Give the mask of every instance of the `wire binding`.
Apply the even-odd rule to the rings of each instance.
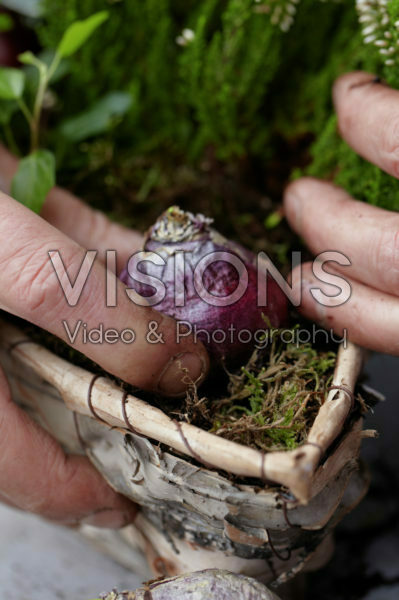
[[[283,515],[288,527],[292,528],[301,527],[293,524],[290,520],[288,516],[288,506],[287,508],[288,503],[296,503],[297,499],[291,494],[290,493],[290,498],[286,497],[282,491],[278,496],[282,504]]]
[[[276,549],[273,543],[270,535],[270,531],[267,529],[265,529],[268,536],[268,541],[272,552],[276,557],[278,559],[281,561],[286,562],[291,558],[292,553],[290,547],[287,551],[287,556],[282,556]]]
[[[197,453],[195,451],[191,446],[184,433],[180,422],[173,420],[184,444],[192,458],[193,458],[200,462],[209,469],[218,470],[219,468],[212,464],[208,463]]]
[[[101,377],[103,376],[98,374],[97,374],[95,375],[94,375],[89,385],[87,396],[87,403],[89,408],[92,415],[97,421],[107,425],[109,425],[106,421],[97,414],[93,406],[92,401],[92,393],[95,381]]]
[[[347,386],[343,385],[333,385],[328,388],[328,391],[335,390],[344,391],[342,392],[346,393],[349,398],[351,402],[351,411],[353,410],[355,403],[355,398],[353,393]]]
[[[124,421],[128,430],[132,433],[141,437],[143,437],[131,424],[128,417],[126,409],[126,405],[128,398],[128,392],[124,391],[121,401],[121,408]]]

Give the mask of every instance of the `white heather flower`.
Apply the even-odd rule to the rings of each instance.
[[[385,58],[384,64],[390,67],[398,63],[398,53],[397,49],[398,41],[397,35],[393,33],[392,26],[390,30],[390,19],[388,11],[388,0],[356,0],[356,5],[359,16],[359,22],[364,26],[362,30],[364,41],[367,44],[373,43],[379,49],[379,53]],[[399,29],[399,20],[393,24],[396,29]]]
[[[359,22],[362,23],[367,23],[371,21],[372,21],[373,18],[372,15],[366,14],[359,16]]]
[[[182,33],[183,38],[188,42],[193,40],[195,36],[195,32],[191,29],[187,28],[185,28]]]
[[[374,23],[370,25],[362,30],[362,32],[365,37],[374,32],[376,27],[376,26]]]
[[[176,39],[176,43],[181,46],[185,46],[189,43],[194,40],[195,36],[195,32],[191,29],[187,28],[184,28],[182,32]]]
[[[294,16],[297,10],[297,6],[301,0],[254,0],[254,11],[259,14],[266,14],[270,15],[270,21],[273,25],[278,26],[283,32],[287,32],[290,29],[294,22]],[[338,2],[342,2],[345,0],[318,0],[322,2],[331,1]],[[365,15],[365,23],[372,19],[367,15]],[[356,0],[362,4],[366,0]]]
[[[280,25],[280,29],[284,32],[288,32],[291,27],[294,21],[294,20],[291,15],[287,15],[281,22]]]
[[[297,10],[297,6],[301,0],[263,0],[259,7],[259,0],[254,0],[257,5],[256,12],[270,15],[270,20],[272,24],[279,27],[283,32],[287,32],[291,27],[294,22],[294,16]]]

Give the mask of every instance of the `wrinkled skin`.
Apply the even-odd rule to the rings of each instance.
[[[375,351],[399,355],[398,327],[399,321],[399,214],[353,199],[347,192],[327,182],[307,177],[295,181],[288,186],[284,199],[285,213],[290,224],[315,255],[326,250],[336,250],[347,256],[352,264],[348,267],[334,262],[325,270],[344,277],[350,284],[353,293],[347,302],[338,306],[334,305],[335,287],[318,281],[313,271],[311,263],[305,263],[302,268],[302,303],[300,309],[304,316],[341,335],[346,329],[348,338],[353,342]],[[354,72],[341,76],[334,85],[333,98],[337,114],[339,131],[346,142],[363,157],[397,179],[399,178],[399,91],[392,89],[377,79],[373,73]],[[317,302],[312,292],[317,287],[327,296],[332,296],[323,304]]]
[[[57,188],[51,189],[39,217],[9,195],[11,180],[19,162],[0,145],[0,305],[0,309],[22,318],[52,333],[68,343],[68,337],[62,325],[63,318],[74,324],[79,318],[91,328],[102,324],[120,330],[130,324],[137,333],[137,343],[126,345],[121,341],[109,347],[105,344],[84,344],[80,338],[72,345],[108,371],[138,387],[162,390],[163,395],[184,393],[186,386],[182,380],[180,365],[182,352],[186,352],[186,364],[191,360],[192,378],[196,380],[200,368],[206,370],[206,353],[201,344],[187,338],[178,346],[174,343],[175,322],[149,308],[136,306],[127,298],[123,284],[118,281],[118,310],[105,304],[106,269],[104,259],[106,250],[115,248],[122,268],[136,244],[141,246],[141,235],[107,220],[105,216],[91,209],[67,191]],[[110,528],[122,527],[133,521],[138,508],[127,499],[115,493],[85,456],[67,455],[53,437],[32,420],[27,413],[14,403],[6,377],[0,366],[0,501],[18,509],[28,511],[67,525],[86,524]],[[58,249],[63,259],[66,271],[74,278],[86,252],[86,248],[98,249],[98,256],[76,307],[68,304],[48,256],[48,250]],[[149,344],[146,339],[149,323],[157,318],[161,322],[165,344]]]
[[[129,592],[118,594],[114,592],[106,596],[105,600],[234,600],[278,600],[277,596],[271,592],[263,585],[251,578],[220,570],[207,570],[187,574],[153,583],[134,592]]]

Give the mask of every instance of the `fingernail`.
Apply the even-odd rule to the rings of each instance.
[[[285,195],[285,210],[289,219],[297,232],[300,233],[302,229],[302,205],[303,201],[297,190],[298,186],[297,184],[291,184],[286,188]]]
[[[168,363],[160,376],[157,388],[159,392],[165,395],[176,396],[183,394],[187,389],[191,382],[199,383],[203,379],[206,368],[204,361],[198,354],[189,352],[179,354],[172,358]]]
[[[101,509],[92,513],[81,520],[79,525],[89,525],[101,528],[118,529],[124,527],[133,522],[137,514],[137,509],[133,507],[132,509],[121,510],[119,509]]]
[[[349,90],[351,90],[362,87],[372,84],[381,83],[381,79],[379,76],[375,76],[370,78],[364,79],[364,78],[357,82],[353,83],[349,86]]]

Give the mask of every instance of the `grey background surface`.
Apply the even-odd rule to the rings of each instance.
[[[125,589],[134,589],[141,584],[140,578],[129,572],[98,552],[74,531],[45,522],[32,515],[28,515],[0,505],[0,600],[90,600],[97,597],[100,592],[109,591],[114,588]]]

